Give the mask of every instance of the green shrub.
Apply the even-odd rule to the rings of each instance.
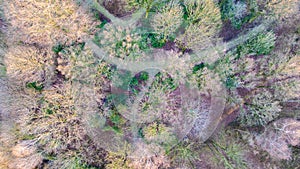
[[[266,55],[270,53],[273,49],[275,45],[275,42],[276,38],[274,32],[270,31],[271,32],[261,33],[259,34],[255,37],[253,37],[248,40],[242,45],[237,46],[237,52],[239,56],[241,56],[245,54],[254,55]]]
[[[107,63],[103,61],[99,64],[98,69],[98,71],[101,75],[107,79],[111,80],[113,77],[113,75],[115,71],[114,67],[113,67]]]
[[[239,1],[231,0],[223,0],[220,5],[221,7],[222,20],[227,21],[229,20],[231,23],[233,27],[238,29],[245,23],[256,17],[257,9],[257,4],[256,0],[243,0]]]
[[[205,88],[210,86],[212,81],[212,79],[216,78],[211,70],[210,70],[206,67],[199,68],[197,71],[198,68],[194,66],[193,73],[189,75],[189,79],[191,83],[195,85],[200,89],[205,89]]]
[[[30,82],[32,83],[27,83],[26,86],[27,88],[31,88],[36,90],[37,91],[41,92],[42,91],[44,87],[43,84],[39,84],[36,82]]]
[[[155,122],[152,123],[145,127],[143,131],[144,137],[147,140],[145,141],[154,142],[158,144],[164,144],[168,145],[176,140],[176,138],[172,133],[170,128],[165,125],[161,123]]]
[[[141,7],[146,9],[146,15],[145,17],[147,18],[149,13],[151,9],[154,5],[155,1],[153,0],[124,0],[127,2],[127,6],[124,8],[127,8],[129,10],[141,8]]]
[[[164,36],[165,35],[157,34],[149,33],[147,37],[147,39],[150,43],[152,47],[157,48],[163,48],[161,47],[165,46],[166,42],[166,40]]]
[[[71,157],[70,159],[66,159],[63,161],[64,163],[62,167],[62,168],[75,169],[98,169],[95,167],[93,167],[87,164],[79,157]]]
[[[265,90],[261,91],[255,95],[254,96],[251,102],[245,105],[245,110],[242,111],[239,117],[241,125],[244,126],[263,126],[267,124],[271,121],[278,117],[279,113],[281,110],[281,106],[280,106],[278,101],[274,100],[273,95],[268,91],[264,89]]]
[[[232,140],[228,134],[224,132],[222,132],[218,137],[212,144],[213,146],[213,150],[216,156],[215,157],[216,163],[222,164],[227,169],[233,169],[237,168],[241,169],[245,169],[247,168],[247,164],[245,159],[243,156],[245,152],[243,149],[244,149],[243,145],[237,142]]]
[[[167,149],[167,153],[171,158],[172,162],[177,166],[181,168],[192,168],[196,167],[193,165],[194,162],[198,160],[199,153],[195,150],[195,144],[187,142],[180,142],[180,143],[173,147],[172,149],[168,150]]]
[[[243,153],[242,151],[242,147],[238,144],[230,144],[230,145],[225,148],[226,147],[223,147],[225,152],[228,157],[228,158],[225,157],[221,158],[221,161],[224,165],[226,169],[234,169],[235,167],[242,168],[246,169],[246,163],[244,159],[242,157]]]

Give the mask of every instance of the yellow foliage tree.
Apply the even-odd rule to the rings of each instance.
[[[51,78],[51,76],[54,71],[52,70],[53,60],[49,50],[41,50],[34,47],[18,46],[17,47],[13,47],[9,48],[7,53],[5,56],[6,72],[8,77],[15,82],[19,83],[36,82],[41,82],[52,79]]]
[[[25,1],[13,0],[3,2],[5,15],[11,25],[9,30],[13,41],[22,41],[26,43],[37,43],[43,46],[46,45],[51,45],[58,42],[68,42],[76,40],[79,38],[82,38],[89,34],[93,32],[93,26],[95,23],[92,19],[86,12],[83,8],[79,7],[74,1],[70,0],[27,0]]]

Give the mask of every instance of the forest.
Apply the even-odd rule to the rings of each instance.
[[[300,169],[300,0],[0,0],[0,169]]]

